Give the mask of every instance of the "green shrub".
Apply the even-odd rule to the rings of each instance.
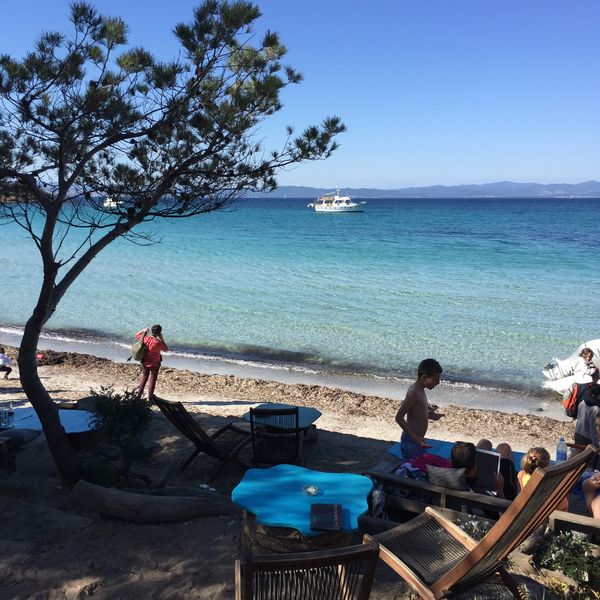
[[[134,458],[142,458],[148,454],[142,443],[142,436],[149,426],[153,414],[148,401],[139,397],[132,391],[126,390],[121,394],[117,393],[110,387],[101,387],[99,392],[94,390],[89,391],[96,401],[96,407],[93,419],[93,425],[96,430],[102,433],[107,441],[120,447],[123,455],[124,464],[128,467]]]
[[[536,566],[545,568],[563,573],[578,583],[590,587],[596,591],[600,590],[600,561],[592,555],[593,546],[572,532],[561,532],[550,537],[543,542],[533,557],[533,561]]]
[[[462,519],[457,519],[456,525],[476,541],[480,541],[488,532],[491,528],[492,524],[486,521],[475,519],[464,520]]]

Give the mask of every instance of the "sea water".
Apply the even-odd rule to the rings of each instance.
[[[134,332],[158,322],[173,353],[165,360],[185,359],[187,368],[223,373],[235,365],[246,365],[260,372],[315,373],[336,377],[412,378],[419,360],[434,356],[443,366],[446,379],[467,384],[538,390],[543,379],[540,369],[555,356],[566,356],[583,341],[600,337],[598,318],[600,290],[600,199],[369,199],[364,213],[316,214],[306,206],[310,199],[248,199],[230,209],[193,218],[149,223],[141,229],[159,243],[144,245],[120,239],[100,254],[70,288],[47,324],[40,346],[53,347],[50,338],[112,349],[112,358],[125,358]],[[25,324],[38,295],[42,271],[39,253],[24,231],[12,223],[0,225],[2,256],[0,267],[0,343],[9,343]]]

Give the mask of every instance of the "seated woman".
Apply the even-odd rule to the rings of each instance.
[[[451,461],[454,468],[465,468],[466,482],[468,489],[477,493],[488,494],[494,494],[501,498],[512,500],[516,497],[517,490],[516,475],[511,446],[505,443],[499,444],[496,450],[500,455],[500,471],[495,478],[496,482],[495,489],[490,490],[483,486],[476,476],[477,456],[477,448],[492,451],[492,445],[489,440],[483,439],[476,445],[470,442],[457,442],[453,447],[451,453]]]
[[[574,381],[578,384],[584,384],[591,383],[595,378],[597,381],[598,369],[593,361],[594,353],[591,349],[586,347],[582,349],[574,366]]]
[[[517,475],[521,491],[529,480],[536,469],[537,468],[546,468],[550,463],[550,456],[547,450],[542,447],[533,447],[524,455],[521,464],[522,469]],[[558,506],[556,510],[567,511],[569,506],[568,495],[566,495]]]

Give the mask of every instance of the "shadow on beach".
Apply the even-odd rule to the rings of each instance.
[[[229,516],[201,518],[179,523],[142,525],[102,517],[73,507],[69,501],[69,488],[56,476],[14,474],[0,479],[0,506],[4,523],[0,537],[0,547],[6,550],[0,559],[0,569],[10,598],[19,598],[42,592],[49,598],[89,595],[100,597],[141,598],[156,597],[230,599],[234,593],[234,560],[239,557],[241,546],[242,510]],[[193,445],[176,430],[161,413],[156,412],[144,440],[155,449],[149,462],[135,462],[133,470],[148,477],[153,484],[180,487],[197,487],[205,482],[227,498],[243,476],[243,469],[233,465],[222,466],[216,459],[200,454],[183,472],[178,467],[193,449]],[[372,466],[387,449],[390,443],[320,429],[317,442],[305,446],[306,466],[316,470],[360,473]],[[383,567],[371,597],[377,600],[401,598],[405,587]],[[217,429],[231,419],[195,412],[194,416],[208,430]],[[241,457],[251,462],[250,444]]]

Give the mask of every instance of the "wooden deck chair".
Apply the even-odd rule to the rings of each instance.
[[[239,459],[237,455],[251,441],[250,432],[237,426],[230,422],[213,433],[209,434],[203,429],[187,410],[181,402],[174,402],[154,397],[155,403],[176,428],[195,445],[195,449],[182,465],[181,470],[185,469],[199,453],[203,452],[223,462],[232,462],[244,468],[248,466]],[[244,438],[232,447],[223,443],[220,439],[218,442],[217,438],[227,431],[243,434]]]
[[[280,554],[256,555],[245,561],[235,561],[236,591],[235,600],[367,600],[370,594],[378,558],[378,549],[376,544],[365,544],[356,546],[311,552]]]
[[[299,410],[297,406],[288,408],[268,409],[256,408],[250,410],[250,422],[253,448],[254,464],[257,465],[262,463],[271,465],[282,464],[303,464],[303,443],[304,435],[299,426]]]
[[[535,471],[528,483],[488,533],[480,542],[476,542],[450,521],[430,507],[426,508],[425,512],[404,524],[377,535],[363,537],[366,543],[378,542],[380,547],[380,558],[393,569],[423,598],[429,600],[448,597],[466,590],[489,586],[480,597],[506,597],[509,590],[517,598],[524,597],[522,591],[516,588],[512,579],[502,567],[501,562],[546,520],[572,487],[596,452],[591,445],[568,461]]]

